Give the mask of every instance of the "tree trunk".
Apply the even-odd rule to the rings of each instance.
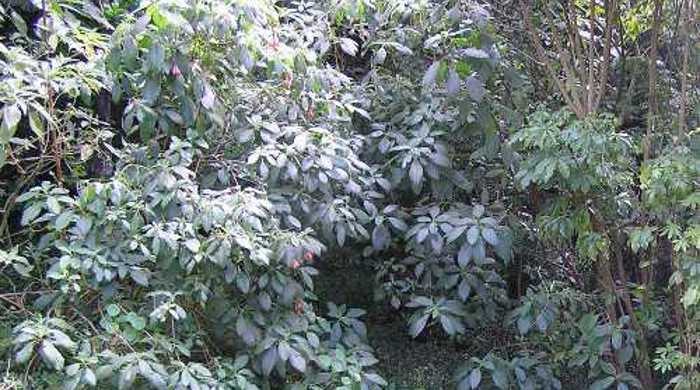
[[[621,288],[619,296],[622,304],[630,319],[631,325],[635,332],[639,335],[638,344],[638,354],[637,358],[640,377],[644,389],[653,389],[654,382],[649,362],[649,354],[646,336],[646,330],[642,325],[637,318],[632,304],[630,295],[627,289],[628,279],[624,266],[622,249],[624,244],[620,243],[617,239],[612,242],[615,249],[615,258],[617,269],[621,284]]]
[[[655,126],[658,109],[656,88],[657,74],[658,46],[658,38],[663,8],[663,0],[654,0],[654,13],[651,38],[651,44],[648,65],[648,76],[649,80],[647,124],[646,133],[644,141],[644,160],[650,159],[652,155],[652,137]]]
[[[683,42],[682,64],[681,75],[681,91],[678,124],[678,137],[677,142],[682,142],[685,137],[686,131],[686,118],[688,90],[689,55],[690,49],[690,40],[689,35],[690,25],[693,18],[692,11],[693,5],[692,7],[693,0],[684,0],[681,15],[681,34]]]

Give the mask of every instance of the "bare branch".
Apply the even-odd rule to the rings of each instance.
[[[583,118],[585,114],[583,107],[577,105],[569,94],[567,89],[552,66],[547,57],[546,53],[534,28],[531,21],[531,13],[530,4],[525,0],[521,4],[525,27],[535,48],[536,59],[543,64],[550,77],[556,84],[566,103],[574,112],[579,118]]]
[[[592,0],[590,2],[589,30],[590,38],[589,36],[588,57],[588,72],[587,95],[587,104],[585,110],[586,114],[590,113],[593,105],[594,93],[593,87],[594,83],[594,66],[596,53],[595,52],[595,11],[596,1]]]
[[[602,97],[606,90],[612,46],[612,32],[617,19],[616,14],[618,5],[616,0],[605,0],[606,16],[606,21],[604,37],[604,42],[602,68],[597,78],[599,82],[598,92],[590,109],[591,112],[595,112],[599,105]]]
[[[648,65],[648,102],[647,125],[644,143],[644,159],[647,160],[651,158],[651,143],[652,133],[654,129],[658,107],[657,103],[656,86],[657,74],[658,42],[658,34],[659,32],[663,7],[663,0],[654,0],[654,8],[652,29],[651,44]]]

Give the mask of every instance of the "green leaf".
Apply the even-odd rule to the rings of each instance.
[[[454,227],[446,234],[445,239],[447,243],[453,242],[463,234],[467,227],[467,225],[459,225],[461,226],[456,226]]]
[[[129,274],[132,279],[138,284],[142,286],[148,286],[149,284],[149,280],[147,272],[145,270],[138,268],[131,268]]]
[[[481,371],[479,368],[475,368],[470,372],[469,377],[469,383],[471,388],[476,390],[481,382],[482,374],[481,376]]]
[[[445,314],[441,314],[439,318],[441,324],[443,328],[448,335],[454,335],[458,333],[462,333],[464,331],[464,327],[458,318],[453,317]]]
[[[306,361],[298,352],[294,351],[289,357],[289,362],[293,368],[294,367],[297,371],[304,373],[306,369]]]
[[[39,353],[45,363],[50,366],[54,369],[58,371],[63,369],[65,360],[62,355],[54,345],[54,344],[46,340],[42,342],[42,343],[39,349]]]
[[[458,287],[458,294],[460,298],[462,301],[466,301],[469,297],[471,292],[471,287],[469,283],[468,283],[466,279],[463,279],[460,283]]]
[[[423,167],[417,159],[414,159],[411,164],[409,171],[409,177],[411,184],[412,189],[415,194],[419,194],[422,188],[423,174]]]
[[[247,319],[244,315],[240,315],[236,322],[236,330],[237,334],[241,337],[246,344],[251,346],[254,345],[257,339],[257,333],[258,331],[254,324]]]
[[[31,341],[27,343],[16,353],[15,357],[15,361],[19,364],[23,364],[27,362],[34,352],[35,342]]]
[[[40,141],[43,142],[44,134],[44,127],[43,120],[37,112],[32,110],[33,111],[29,111],[29,121],[30,127],[33,132]]]
[[[425,314],[412,321],[411,322],[409,328],[409,334],[415,339],[423,330],[427,324],[430,314]]]
[[[201,101],[202,106],[208,110],[210,110],[214,107],[215,101],[215,95],[211,88],[209,86],[205,86]]]
[[[22,203],[32,199],[36,196],[36,192],[32,191],[28,191],[20,195],[16,198],[15,197],[15,202],[20,203]]]
[[[56,229],[58,230],[62,230],[68,226],[72,221],[74,216],[73,212],[69,211],[64,211],[66,212],[61,213],[56,219],[54,223]]]
[[[472,225],[467,232],[467,240],[470,245],[474,245],[477,243],[479,236],[479,232],[480,234],[479,227],[476,225]]]
[[[166,69],[164,62],[165,52],[163,47],[160,44],[156,43],[149,48],[148,53],[148,63],[152,69],[157,71],[161,71]]]
[[[501,367],[497,367],[497,369],[492,372],[492,379],[497,388],[504,390],[507,390],[509,386],[509,379],[507,371]]]
[[[129,322],[129,323],[134,329],[138,330],[142,330],[145,328],[146,324],[145,319],[142,317],[133,312],[129,312],[125,317],[125,320]]]
[[[615,377],[611,376],[595,381],[590,387],[589,390],[604,390],[610,387],[615,381]]]
[[[132,388],[133,383],[136,379],[137,367],[132,365],[128,365],[121,370],[118,382],[118,390],[124,390]]]
[[[353,40],[349,38],[340,38],[340,42],[341,50],[347,54],[351,56],[355,56],[357,53],[359,48],[357,43]]]
[[[95,387],[97,382],[96,376],[94,372],[91,368],[85,368],[82,378],[82,382],[88,385],[88,386]]]
[[[236,285],[240,291],[244,293],[248,293],[250,290],[250,279],[247,273],[243,272],[239,272],[236,276]]]
[[[73,390],[77,389],[79,384],[81,380],[81,376],[68,374],[68,378],[63,382],[62,390]]]
[[[0,144],[5,144],[9,142],[10,138],[12,138],[15,132],[22,115],[18,104],[6,104],[2,111],[2,122],[0,125]]]
[[[611,336],[613,349],[617,350],[618,348],[619,350],[622,345],[622,334],[620,330],[618,329],[614,329],[612,333],[612,338]]]
[[[526,317],[519,317],[517,321],[517,327],[520,334],[523,335],[527,334],[531,327],[533,323],[532,318],[528,316],[524,316]]]
[[[75,363],[68,366],[67,366],[65,371],[67,375],[71,376],[75,376],[79,373],[81,365],[79,363]]]
[[[446,84],[447,93],[450,95],[455,95],[459,93],[461,80],[458,73],[453,66],[449,70],[448,76]]]
[[[484,88],[483,83],[474,76],[469,76],[466,81],[466,88],[471,98],[477,103],[481,102],[483,98],[486,93],[486,89]]]
[[[627,345],[620,349],[620,350],[616,351],[619,355],[620,359],[622,363],[626,363],[630,361],[632,358],[634,353],[634,349],[632,345]]]
[[[499,240],[495,230],[491,228],[484,228],[481,232],[482,236],[486,242],[487,242],[494,247],[499,245]]]
[[[120,311],[119,307],[115,304],[109,304],[106,308],[106,313],[107,311],[108,315],[112,317],[116,317],[120,312]]]
[[[469,376],[465,376],[458,384],[457,386],[457,390],[469,390],[471,387],[469,380]]]
[[[473,247],[467,242],[465,242],[461,247],[459,252],[458,253],[458,263],[460,267],[466,267],[469,263],[473,255]]]
[[[193,253],[198,253],[200,249],[200,242],[197,238],[192,238],[185,241],[184,244],[185,245],[187,249]]]
[[[16,29],[18,30],[19,34],[26,37],[27,36],[28,28],[26,23],[22,17],[17,12],[13,11],[11,11],[11,13],[12,21]]]
[[[24,210],[21,220],[21,225],[26,226],[36,219],[42,211],[42,205],[38,203],[34,203],[29,207]]]
[[[615,368],[612,363],[603,361],[602,363],[601,361],[601,368],[603,372],[609,375],[615,375],[616,372]]]
[[[56,329],[49,330],[49,338],[54,346],[62,348],[65,350],[74,350],[76,347],[76,343],[70,339],[70,337],[60,330]]]
[[[368,374],[364,374],[365,381],[366,380],[377,385],[382,386],[386,386],[389,384],[380,375],[373,373],[366,373]]]
[[[477,204],[473,206],[472,213],[473,217],[477,219],[481,218],[484,214],[485,210],[484,206],[480,205],[481,204]]]
[[[276,348],[269,348],[263,353],[262,358],[262,368],[264,376],[269,376],[276,363],[278,359],[278,354]]]
[[[48,198],[47,199],[47,206],[49,211],[55,214],[60,214],[62,209],[58,201],[55,197],[50,197]]]
[[[381,47],[380,49],[375,52],[372,58],[372,65],[379,65],[383,64],[386,58],[387,54],[385,47]]]
[[[425,74],[422,81],[424,88],[428,89],[432,89],[434,86],[437,78],[438,70],[440,69],[441,61],[435,61],[430,65]]]
[[[481,59],[485,59],[489,58],[489,57],[488,53],[483,50],[471,47],[462,50],[461,53],[463,56],[472,58]]]

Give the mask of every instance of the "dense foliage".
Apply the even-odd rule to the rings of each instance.
[[[380,355],[370,346],[366,309],[324,300],[315,285],[331,262],[362,264],[375,289],[369,292],[388,316],[404,319],[407,340],[446,339],[461,349],[495,327],[507,341],[491,340],[486,354],[465,354],[444,385],[455,389],[696,389],[700,384],[700,171],[697,20],[694,2],[540,1],[518,3],[421,0],[272,1],[268,0],[11,0],[0,5],[0,344],[3,389],[397,389],[379,369]]]

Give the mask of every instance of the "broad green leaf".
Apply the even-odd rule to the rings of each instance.
[[[55,214],[60,214],[62,209],[56,197],[50,197],[48,198],[47,199],[47,207],[49,211]]]
[[[484,240],[494,247],[499,245],[499,242],[497,234],[495,230],[487,227],[482,230],[481,233]]]
[[[56,348],[53,343],[45,340],[41,344],[39,349],[39,353],[45,363],[49,366],[58,371],[62,370],[65,362],[64,358],[60,352]]]
[[[460,267],[465,267],[468,265],[472,258],[473,254],[473,246],[471,245],[467,242],[465,242],[461,247],[458,253],[458,263]]]
[[[422,84],[424,88],[428,89],[432,89],[435,85],[438,73],[441,63],[441,61],[437,60],[432,63],[428,68],[423,78]]]
[[[415,338],[422,332],[426,325],[430,315],[429,314],[425,314],[415,319],[415,321],[411,321],[409,328],[409,334],[414,338]]]
[[[349,38],[340,38],[340,44],[342,51],[351,56],[355,56],[357,53],[359,48],[357,43],[353,40]]]
[[[23,364],[27,362],[34,352],[35,342],[31,341],[27,343],[16,353],[15,357],[15,361],[19,364]]]
[[[480,234],[479,227],[476,225],[472,225],[467,232],[467,242],[472,246],[476,244],[479,239],[479,232]]]
[[[459,93],[461,81],[459,75],[455,69],[452,66],[449,70],[448,76],[446,84],[446,88],[449,95],[455,95]]]
[[[480,103],[483,99],[486,93],[486,89],[484,87],[482,82],[474,76],[471,76],[466,79],[466,88],[470,96],[475,102]]]
[[[610,376],[607,377],[596,381],[590,386],[589,390],[603,390],[607,389],[614,383],[615,379],[614,377]]]
[[[54,223],[56,229],[58,230],[62,230],[68,226],[73,220],[74,219],[74,215],[72,211],[66,211],[62,213],[61,213],[56,219]]]
[[[262,371],[265,376],[269,376],[277,361],[278,357],[277,348],[268,348],[262,355]]]
[[[26,226],[36,219],[42,211],[42,205],[37,203],[36,203],[25,209],[22,215],[21,222],[21,226]]]
[[[30,127],[40,142],[43,143],[44,133],[44,125],[42,117],[36,111],[30,110],[28,114]]]
[[[297,371],[302,372],[302,373],[306,371],[306,360],[302,357],[300,353],[299,353],[295,351],[289,356],[289,362],[293,368],[294,367]]]
[[[14,136],[17,126],[22,116],[20,109],[18,104],[6,104],[2,110],[2,122],[0,125],[0,144],[6,144],[9,142],[10,138]]]
[[[84,372],[83,370],[82,382],[88,385],[88,386],[95,387],[97,382],[96,376],[94,372],[91,368],[85,368]]]
[[[458,292],[459,296],[462,301],[466,301],[469,297],[471,292],[471,287],[468,282],[464,279],[460,282],[460,283],[458,287]]]
[[[417,194],[421,193],[423,178],[423,167],[418,160],[414,159],[411,164],[409,171],[409,178],[411,183],[411,187],[414,193]]]
[[[481,374],[481,370],[478,368],[476,368],[471,371],[469,375],[469,379],[470,387],[473,389],[477,389],[479,385],[481,382],[482,375]]]

